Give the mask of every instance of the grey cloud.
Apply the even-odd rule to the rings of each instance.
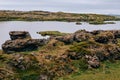
[[[107,13],[120,14],[120,5],[119,7],[120,3],[120,0],[103,0],[105,1],[101,0],[0,0],[0,9],[4,9],[17,10],[42,10],[57,11],[64,11],[79,12],[88,12],[92,13],[90,12],[97,13],[105,13],[105,14]]]

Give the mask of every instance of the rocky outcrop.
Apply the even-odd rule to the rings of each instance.
[[[8,61],[9,66],[13,66],[11,67],[16,68],[20,70],[26,70],[32,68],[30,67],[34,67],[34,68],[39,66],[38,63],[38,62],[34,56],[30,55],[16,54],[12,54],[12,57],[10,61]]]
[[[26,51],[31,51],[36,49],[40,46],[42,46],[46,44],[47,42],[47,40],[45,39],[27,39],[31,37],[30,36],[28,32],[26,32],[20,31],[22,32],[18,31],[19,32],[15,31],[11,31],[13,32],[10,32],[11,38],[11,40],[7,40],[2,46],[3,51],[7,53],[17,52]]]
[[[28,33],[30,32],[22,31],[12,31],[9,33],[11,40],[22,39],[26,39],[31,38],[30,34]]]
[[[84,30],[80,30],[72,34],[64,35],[66,36],[56,37],[56,39],[65,43],[65,44],[69,44],[75,42],[79,42],[88,40],[88,39],[93,35],[88,32]]]
[[[94,56],[86,55],[85,54],[85,58],[89,60],[87,61],[88,63],[88,68],[96,68],[100,67],[100,62],[99,58],[95,55]]]
[[[80,30],[74,33],[74,41],[78,42],[85,41],[89,39],[91,38],[89,37],[93,36],[88,32],[84,30]]]
[[[65,43],[65,44],[69,44],[73,42],[74,40],[74,35],[72,34],[68,34],[68,35],[57,37],[56,38],[56,39]]]
[[[106,43],[110,42],[115,43],[115,35],[111,32],[113,31],[109,32],[111,31],[105,31],[107,32],[102,32],[96,35],[94,39],[95,39],[96,42],[102,43]]]
[[[114,30],[112,31],[115,37],[116,38],[120,38],[120,30]]]
[[[3,51],[7,53],[17,52],[24,51],[31,51],[36,49],[40,46],[42,46],[46,44],[47,42],[47,40],[43,39],[29,39],[21,40],[23,39],[19,39],[17,40],[9,40],[5,42],[2,46]]]
[[[113,43],[116,44],[117,42],[117,38],[120,38],[120,30],[110,30],[106,31],[102,30],[97,30],[90,32],[83,30],[78,30],[80,31],[76,31],[75,33],[62,36],[58,37],[56,37],[56,39],[65,43],[66,44],[70,44],[74,42],[80,42],[90,40],[90,39],[95,41],[96,42],[105,44],[109,43]]]

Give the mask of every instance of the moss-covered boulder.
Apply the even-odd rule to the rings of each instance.
[[[106,43],[111,42],[115,43],[115,38],[113,33],[109,31],[106,31],[102,32],[100,34],[96,35],[94,39],[95,39],[96,42],[102,43]]]
[[[92,35],[87,31],[83,30],[78,30],[80,31],[76,31],[74,34],[74,41],[78,42],[85,41],[86,41],[91,38]]]

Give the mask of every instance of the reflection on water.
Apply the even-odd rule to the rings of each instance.
[[[9,36],[9,31],[29,31],[33,39],[34,38],[44,38],[42,37],[38,34],[36,34],[36,32],[43,31],[58,31],[63,32],[72,33],[78,30],[83,29],[90,31],[95,30],[111,30],[120,29],[120,23],[119,21],[115,21],[116,24],[112,24],[100,25],[90,25],[87,23],[83,22],[82,25],[76,25],[75,22],[65,22],[49,21],[43,21],[45,22],[39,21],[32,22],[18,21],[7,21],[3,22],[0,22],[0,45],[5,42],[5,41],[10,39]]]

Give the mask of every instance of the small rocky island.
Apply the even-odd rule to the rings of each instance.
[[[3,51],[1,51],[0,56],[0,63],[1,61],[0,70],[0,80],[60,80],[61,78],[64,80],[64,78],[70,80],[74,80],[70,77],[66,78],[68,76],[79,75],[79,76],[83,75],[88,71],[90,72],[86,75],[92,74],[96,75],[96,74],[101,72],[102,71],[106,71],[107,75],[108,75],[113,71],[109,71],[109,74],[107,73],[106,68],[108,71],[113,63],[115,66],[115,64],[119,66],[120,63],[118,63],[120,59],[120,30],[105,30],[107,31],[102,30],[98,30],[90,32],[90,31],[83,30],[79,30],[74,33],[65,34],[55,31],[52,33],[51,31],[43,32],[38,32],[39,34],[48,35],[52,36],[48,39],[32,39],[29,33],[30,32],[20,31],[11,31],[9,34],[11,38],[11,40],[6,41],[2,46]],[[12,54],[7,54],[7,53],[11,53]]]

